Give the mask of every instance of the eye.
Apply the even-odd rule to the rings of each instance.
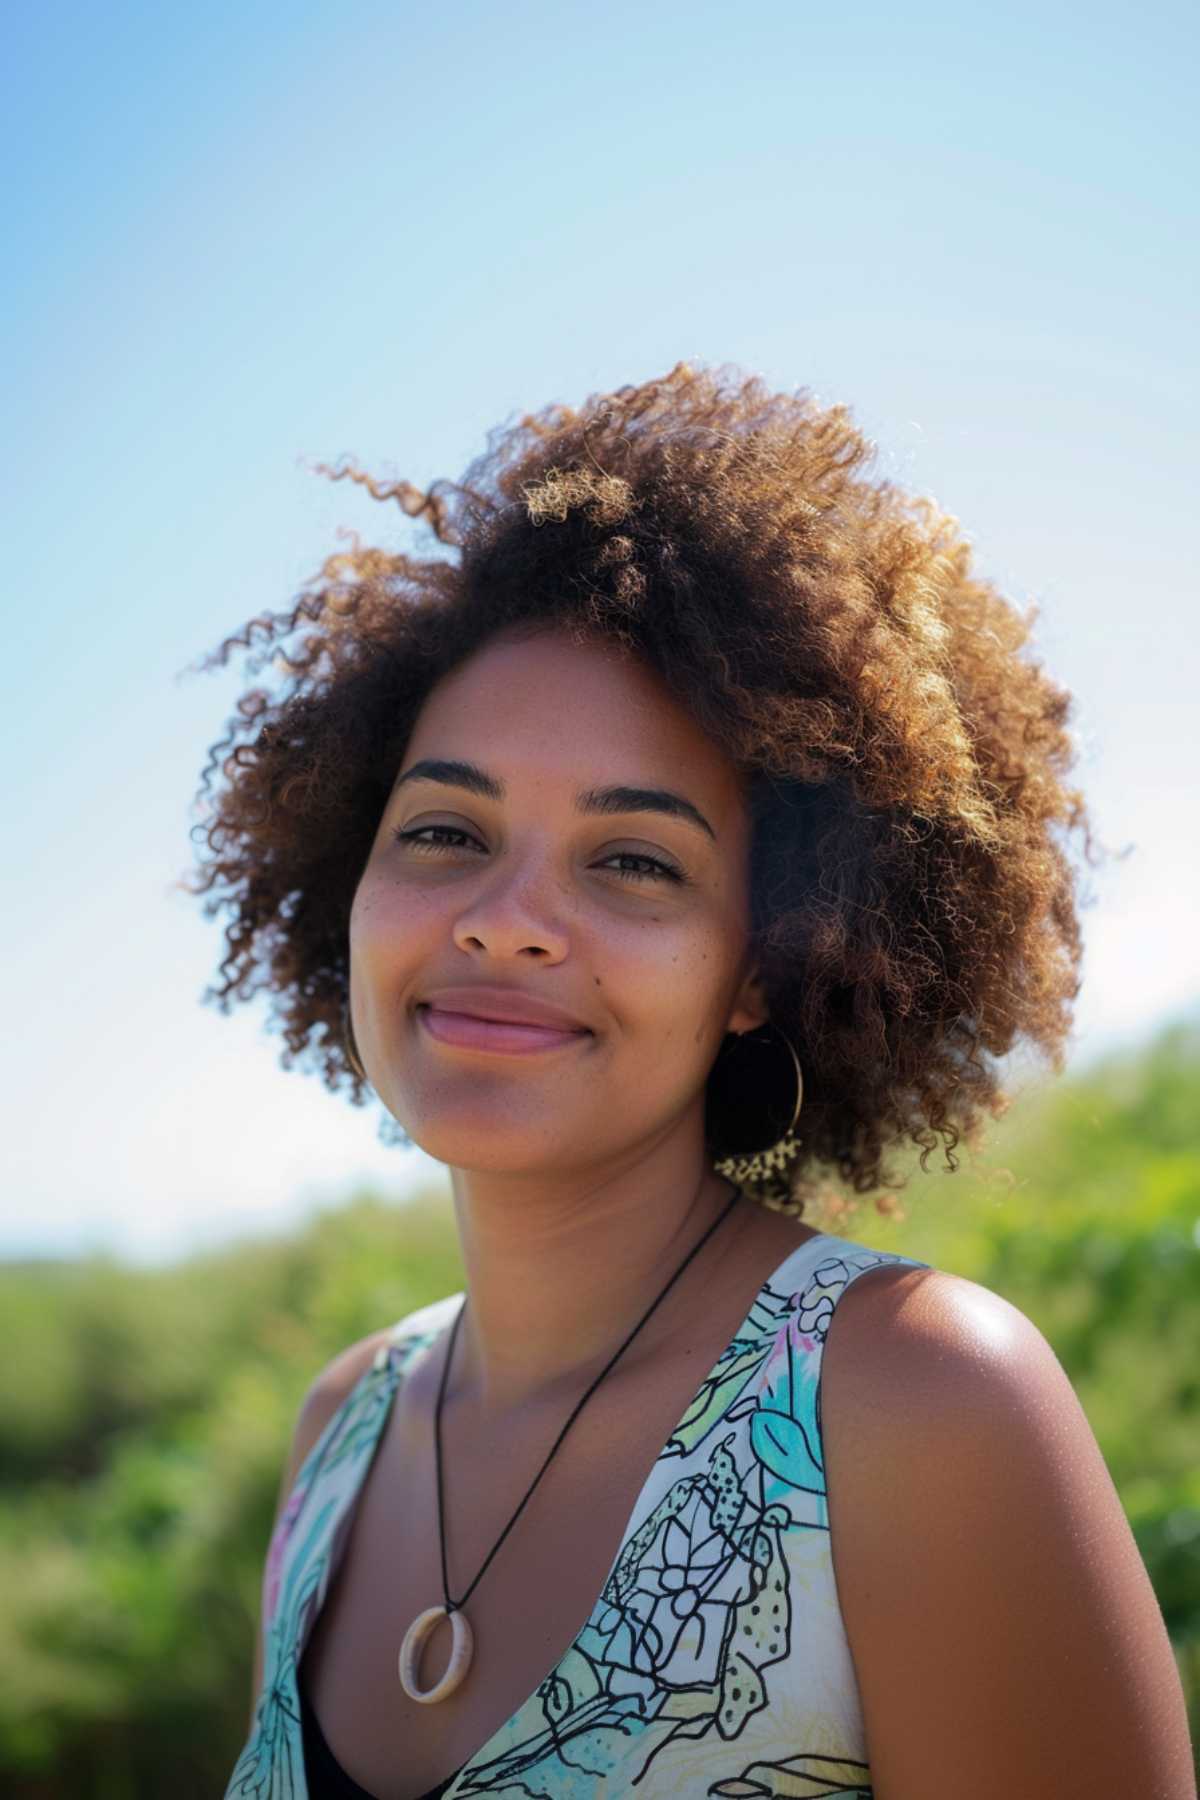
[[[616,872],[628,878],[639,879],[668,879],[680,883],[684,878],[678,870],[659,859],[641,853],[619,852],[605,860],[636,862],[648,865],[658,873],[648,877],[636,870],[619,870]]]
[[[397,830],[394,835],[397,842],[411,843],[421,849],[454,848],[444,843],[446,837],[458,838],[471,842],[476,841],[466,832],[453,828],[435,825],[418,828]],[[424,838],[426,832],[440,833],[441,837],[435,841]]]
[[[421,851],[437,852],[457,848],[457,844],[448,843],[446,839],[456,839],[468,843],[478,843],[472,835],[459,829],[437,825],[429,825],[424,827],[396,830],[395,842],[409,844]],[[681,884],[686,878],[678,869],[662,860],[643,853],[618,852],[603,860],[610,862],[636,863],[649,866],[650,874],[643,869],[622,868],[614,871],[625,880],[670,880]],[[426,837],[426,833],[436,834],[433,838]]]

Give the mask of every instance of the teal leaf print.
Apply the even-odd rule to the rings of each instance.
[[[791,1486],[819,1493],[824,1493],[824,1482],[821,1468],[814,1456],[806,1430],[796,1419],[774,1410],[762,1409],[751,1419],[751,1445],[756,1456],[767,1469]]]

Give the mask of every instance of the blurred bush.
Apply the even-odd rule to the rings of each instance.
[[[399,1207],[362,1193],[284,1241],[246,1244],[159,1270],[129,1269],[107,1259],[0,1265],[0,1788],[16,1800],[150,1800],[169,1788],[174,1800],[219,1796],[245,1735],[262,1561],[295,1412],[312,1375],[346,1344],[463,1284],[449,1196],[440,1189]],[[1200,1138],[1200,1029],[1179,1024],[1141,1051],[1029,1091],[957,1176],[916,1171],[892,1213],[834,1198],[809,1221],[879,1249],[899,1249],[991,1287],[1029,1315],[1053,1345],[1091,1421],[1147,1566],[1176,1651],[1195,1736],[1200,1719]]]
[[[169,1790],[175,1800],[221,1795],[245,1735],[262,1563],[286,1451],[300,1401],[314,1374],[341,1348],[427,1301],[462,1287],[462,1271],[448,1196],[439,1193],[398,1208],[363,1194],[288,1240],[244,1245],[159,1270],[128,1269],[100,1257],[66,1265],[0,1264],[0,1697],[0,1789],[5,1795],[90,1800],[148,1800]]]

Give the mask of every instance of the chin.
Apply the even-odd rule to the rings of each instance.
[[[397,1119],[414,1144],[431,1158],[447,1166],[484,1173],[505,1174],[532,1174],[560,1159],[559,1148],[532,1124],[499,1118],[485,1106],[475,1105],[457,1111],[453,1120],[447,1116]]]

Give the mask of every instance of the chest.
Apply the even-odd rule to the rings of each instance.
[[[306,1649],[302,1679],[332,1749],[345,1770],[380,1800],[413,1800],[469,1760],[531,1696],[578,1636],[601,1594],[642,1487],[699,1379],[689,1358],[639,1381],[598,1389],[573,1425],[469,1598],[463,1598],[548,1455],[567,1415],[470,1426],[444,1418],[442,1455],[446,1561],[450,1595],[462,1603],[475,1640],[471,1666],[463,1683],[446,1700],[426,1705],[408,1699],[398,1680],[397,1659],[402,1636],[418,1613],[443,1602],[435,1459],[429,1416],[416,1391],[402,1384],[362,1489],[334,1578]],[[449,1661],[451,1629],[444,1621],[425,1645],[419,1680],[426,1689],[438,1682]]]

